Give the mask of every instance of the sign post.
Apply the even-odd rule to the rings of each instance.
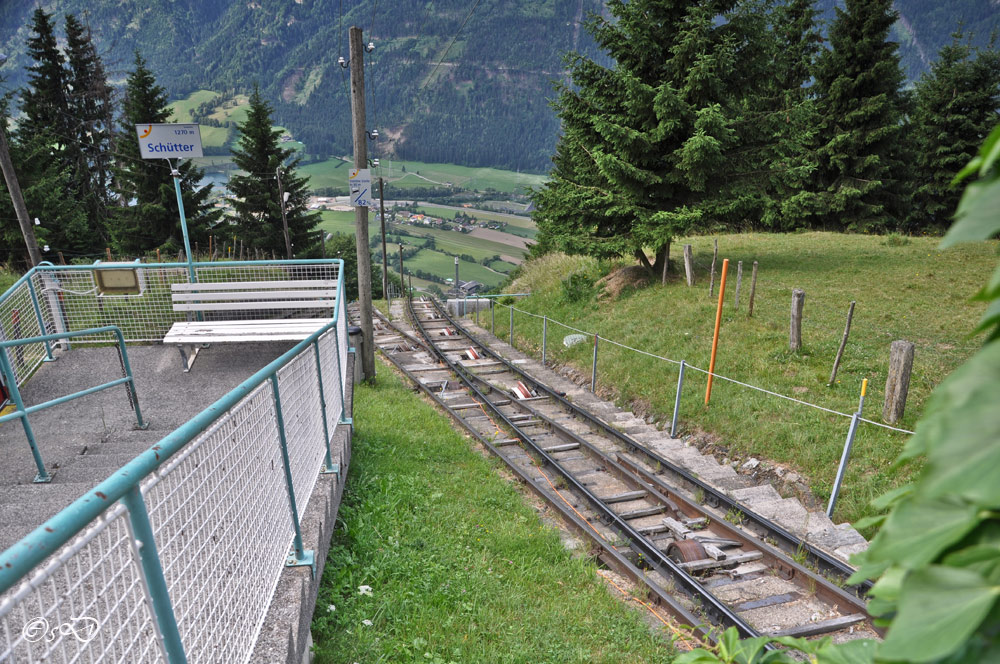
[[[171,169],[179,211],[185,253],[190,283],[196,282],[184,207],[180,185],[181,175],[169,159],[203,157],[199,124],[174,124],[148,123],[135,125],[142,159],[166,159]]]

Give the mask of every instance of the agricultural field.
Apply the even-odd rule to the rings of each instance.
[[[862,380],[870,379],[863,415],[880,423],[891,342],[904,339],[916,345],[905,415],[895,426],[912,431],[936,385],[983,344],[982,336],[970,336],[985,306],[970,300],[992,273],[1000,241],[937,250],[938,238],[814,233],[720,235],[718,260],[730,259],[716,369],[717,374],[845,414],[857,411]],[[591,348],[586,344],[564,349],[561,338],[570,333],[552,321],[559,321],[665,358],[708,369],[717,299],[708,293],[713,237],[696,237],[675,242],[674,258],[679,262],[682,244],[693,244],[697,285],[687,288],[681,266],[676,265],[667,285],[627,286],[618,297],[599,297],[601,286],[594,283],[614,266],[588,259],[551,254],[528,263],[509,290],[534,293],[516,306],[549,317],[549,356],[558,363],[570,363],[590,374]],[[710,406],[705,405],[706,376],[691,368],[686,372],[680,414],[683,432],[712,443],[717,457],[744,460],[751,456],[777,463],[805,477],[824,507],[829,496],[851,418],[818,410],[719,379],[714,382]],[[835,516],[850,522],[871,513],[870,500],[913,477],[914,465],[893,465],[908,436],[871,424],[861,423]],[[598,363],[598,385],[623,405],[670,420],[678,375],[677,366],[608,344],[603,344]],[[789,313],[792,289],[806,292],[800,353],[789,351]],[[541,349],[540,320],[515,315],[515,339],[520,349]],[[851,300],[856,302],[851,332],[835,383],[827,385]],[[760,264],[752,318],[747,311],[752,262]],[[737,262],[744,262],[739,308],[735,302]],[[507,315],[497,317],[497,335],[507,338]]]
[[[528,187],[539,186],[545,179],[545,175],[523,174],[491,168],[474,168],[448,164],[438,164],[382,159],[380,168],[373,170],[373,178],[385,177],[388,195],[390,185],[408,188],[429,188],[452,186],[469,190],[483,191],[490,189],[507,193],[524,193]],[[340,157],[302,167],[301,174],[310,176],[312,188],[332,187],[347,194],[347,177],[345,167],[351,164]]]
[[[393,255],[389,268],[397,268],[396,248],[400,240],[406,246],[419,246],[423,244],[423,237],[434,237],[436,246],[452,254],[467,254],[479,260],[499,254],[519,256],[524,253],[509,246],[454,231],[406,226],[401,227],[408,233],[419,234],[420,238],[394,235],[392,231],[394,224],[388,228],[389,250]],[[516,268],[514,264],[504,261],[493,261],[489,269],[479,264],[461,260],[460,265],[460,279],[478,281],[490,287],[498,286],[504,279],[504,275]],[[454,277],[454,257],[441,251],[422,249],[416,257],[407,261],[407,266],[436,274],[446,279]],[[328,232],[354,236],[354,212],[340,211],[322,211],[322,221],[319,227]],[[369,214],[369,238],[376,238],[381,231],[374,215]],[[414,278],[414,286],[424,288],[431,283]]]
[[[182,123],[194,122],[192,115],[192,111],[202,104],[216,97],[218,93],[208,90],[200,90],[193,93],[184,99],[172,102],[169,106],[172,110],[172,121]],[[245,95],[237,95],[218,106],[208,117],[223,123],[227,121],[235,123],[245,122],[249,108],[249,97]],[[220,148],[226,145],[231,136],[231,129],[226,127],[216,127],[205,125],[200,125],[202,142],[204,147]],[[305,148],[302,143],[295,141],[282,143],[282,147],[301,151]],[[274,125],[274,129],[285,132],[286,128]],[[216,157],[225,161],[230,159],[223,157]]]
[[[417,255],[405,261],[404,266],[408,269],[425,271],[448,278],[454,278],[454,258],[440,252],[423,249],[419,251]],[[504,280],[504,275],[496,273],[477,263],[460,260],[459,265],[459,278],[463,281],[477,281],[489,287],[494,287]]]
[[[432,216],[441,218],[452,219],[461,212],[478,220],[504,222],[511,226],[534,229],[535,225],[531,218],[517,215],[513,215],[472,208],[465,209],[454,206],[439,206],[427,204],[418,207],[419,211]]]

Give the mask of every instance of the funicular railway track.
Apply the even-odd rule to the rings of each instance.
[[[382,318],[376,322],[376,344],[389,360],[435,400],[552,506],[578,533],[590,539],[605,563],[648,588],[651,599],[683,623],[696,626],[709,638],[716,628],[736,627],[744,638],[763,634],[799,636],[832,635],[838,640],[876,636],[866,611],[865,586],[841,587],[852,568],[749,510],[540,383],[474,339],[431,300],[406,303],[416,335]]]

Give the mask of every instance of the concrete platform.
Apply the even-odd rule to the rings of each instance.
[[[128,346],[128,355],[136,381],[139,404],[149,429],[137,431],[135,415],[130,407],[124,386],[118,386],[29,415],[42,459],[53,480],[50,484],[32,484],[36,470],[21,422],[14,419],[0,426],[0,550],[6,549],[141,452],[151,446],[293,346],[291,342],[274,343],[222,344],[202,350],[190,373],[184,373],[177,348],[169,345]],[[44,363],[20,390],[27,407],[122,377],[117,348],[78,346],[68,351],[56,351],[57,361]]]

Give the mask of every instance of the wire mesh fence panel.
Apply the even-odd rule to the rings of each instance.
[[[332,436],[337,426],[344,409],[342,389],[345,387],[339,382],[343,375],[340,369],[340,351],[338,335],[335,328],[318,338],[318,343],[323,379],[324,397],[326,405],[327,429]]]
[[[47,333],[43,326],[39,325],[31,296],[31,288],[26,280],[0,302],[0,338],[6,340],[39,336]],[[18,383],[22,384],[34,371],[47,355],[44,344],[38,343],[11,348],[3,352],[7,352]]]
[[[184,319],[184,314],[173,311],[170,297],[172,284],[187,282],[187,274],[183,268],[137,268],[128,270],[106,270],[110,272],[134,274],[136,287],[135,292],[116,294],[102,293],[95,278],[95,270],[69,270],[49,271],[41,269],[37,276],[42,283],[41,289],[55,329],[62,331],[76,331],[108,325],[118,325],[127,341],[157,341],[164,335],[172,323]],[[73,344],[105,342],[103,338],[78,337],[72,340]]]
[[[243,662],[250,656],[287,554],[293,533],[270,382],[258,387],[196,439],[146,485],[146,499],[182,641],[190,661]]]
[[[298,515],[301,522],[317,478],[317,472],[323,461],[326,449],[315,355],[314,349],[307,349],[278,371],[278,381],[286,440]]]
[[[139,663],[164,661],[143,585],[141,569],[134,550],[126,509],[119,504],[107,512],[87,531],[62,547],[27,580],[0,598],[0,662],[24,663],[37,662]]]

